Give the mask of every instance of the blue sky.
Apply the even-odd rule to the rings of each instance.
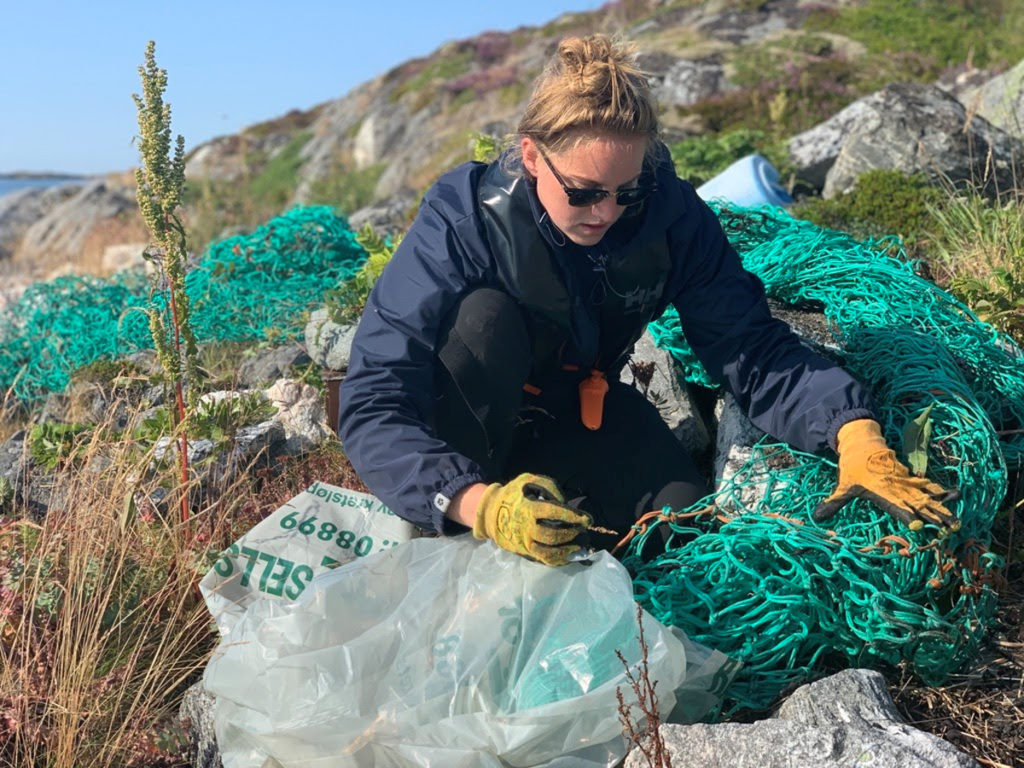
[[[228,2],[186,0],[159,2],[13,0],[2,7],[3,39],[0,49],[0,174],[16,171],[57,171],[88,174],[128,169],[137,163],[137,153],[131,141],[138,128],[131,94],[142,91],[137,72],[148,40],[155,39],[157,64],[168,71],[169,84],[164,99],[172,105],[172,128],[191,148],[215,136],[236,132],[247,125],[343,96],[348,90],[410,58],[427,54],[445,42],[486,31],[541,24],[565,12],[600,8],[603,0],[522,0],[494,3],[481,0],[318,2],[312,0]]]

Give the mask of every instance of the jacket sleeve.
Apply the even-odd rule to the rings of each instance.
[[[729,243],[714,212],[697,196],[690,185],[682,181],[685,215],[670,229],[670,244],[676,258],[672,302],[679,312],[683,333],[712,378],[727,386],[756,427],[801,450],[817,453],[836,446],[836,434],[842,425],[854,419],[875,417],[868,392],[839,366],[805,347],[785,323],[771,316],[761,281],[743,268],[738,255]]]
[[[435,349],[441,321],[465,291],[474,275],[459,233],[459,214],[447,204],[459,191],[440,180],[427,195],[414,222],[372,290],[354,339],[348,371],[341,386],[338,431],[348,458],[367,487],[395,513],[422,528],[450,533],[456,525],[443,516],[451,497],[466,485],[484,480],[481,467],[433,435],[430,425],[435,383]],[[473,224],[463,215],[461,225]]]

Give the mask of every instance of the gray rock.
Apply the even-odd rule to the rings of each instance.
[[[86,377],[73,377],[63,392],[49,394],[39,416],[39,423],[56,422],[60,423],[107,424],[116,429],[124,429],[135,412],[145,405],[154,405],[163,399],[163,387],[157,387],[158,395],[149,380],[159,369],[155,354],[150,350],[135,353],[130,359],[134,366],[125,366],[124,376],[109,380]]]
[[[656,346],[649,332],[645,332],[635,346],[628,365],[623,370],[619,380],[633,385],[647,396],[650,401],[656,405],[663,419],[691,455],[697,458],[706,455],[711,449],[711,437],[693,402],[688,390],[678,375],[678,368],[669,352]],[[651,377],[645,385],[642,379],[648,371]]]
[[[818,189],[824,187],[827,174],[838,156],[850,131],[871,112],[870,102],[865,98],[851,104],[824,122],[790,139],[787,146],[790,159],[796,167],[798,177]]]
[[[51,263],[62,257],[73,262],[78,258],[88,235],[102,222],[115,220],[119,216],[136,212],[137,206],[134,191],[126,187],[116,187],[104,180],[97,180],[80,189],[74,194],[53,207],[26,230],[18,249],[18,258],[27,264],[44,257]]]
[[[81,189],[81,185],[69,184],[43,188],[28,188],[6,195],[0,196],[0,261],[11,257],[24,234],[33,224],[76,193]]]
[[[19,505],[34,519],[42,519],[51,507],[62,507],[66,505],[68,484],[57,482],[56,477],[34,463],[30,457],[28,442],[29,434],[28,430],[19,430],[0,446],[0,477],[4,478],[14,493],[13,501]]]
[[[728,82],[720,57],[716,56],[697,60],[680,59],[667,70],[657,86],[652,89],[659,103],[664,106],[685,107],[690,106],[710,97],[735,88]]]
[[[265,393],[267,397],[277,410],[276,419],[280,422],[284,432],[285,442],[285,451],[290,454],[298,454],[313,449],[334,436],[334,431],[327,426],[324,398],[320,391],[311,385],[282,378],[274,383]]]
[[[124,360],[138,367],[143,375],[152,376],[162,372],[162,368],[155,351],[150,349],[140,349],[126,356]]]
[[[299,181],[295,196],[297,201],[308,201],[314,184],[336,170],[339,158],[351,154],[352,137],[357,133],[363,120],[380,96],[383,78],[379,78],[358,87],[342,98],[329,102],[320,109],[310,128],[313,137],[300,150],[301,167],[299,171]]]
[[[861,173],[874,169],[894,169],[909,173],[922,172],[928,177],[958,185],[969,181],[988,188],[1006,190],[1014,188],[1014,165],[1024,161],[1024,144],[977,115],[969,121],[964,106],[935,86],[905,83],[895,83],[865,99],[862,106],[867,108],[852,125],[826,178],[822,194],[827,198],[850,191]]]
[[[816,352],[837,361],[840,350],[839,344],[831,331],[824,315],[820,310],[801,308],[788,305],[769,298],[768,302],[772,316],[785,322],[800,338],[802,342]]]
[[[214,697],[205,690],[201,682],[193,685],[185,692],[179,711],[179,718],[185,726],[189,739],[189,760],[193,768],[222,768],[222,762],[217,744],[214,723]]]
[[[17,489],[23,485],[25,480],[25,471],[27,464],[27,449],[26,442],[28,435],[27,430],[22,429],[10,436],[0,447],[0,477],[4,478],[12,488]]]
[[[829,726],[839,722],[867,727],[903,721],[888,692],[884,677],[878,672],[865,669],[849,669],[809,684],[803,685],[791,694],[778,709],[776,718],[813,726]]]
[[[709,38],[740,46],[758,42],[773,34],[799,26],[807,12],[794,2],[775,3],[771,8],[758,8],[750,10],[727,9],[719,12],[710,12],[696,24],[697,31]]]
[[[301,344],[294,343],[258,351],[254,357],[243,362],[238,369],[238,387],[248,389],[262,387],[281,378],[286,378],[292,375],[296,367],[307,365],[313,361]]]
[[[257,173],[295,139],[304,126],[312,123],[318,113],[318,107],[306,112],[293,110],[277,119],[246,128],[239,134],[217,137],[199,146],[190,152],[186,160],[185,174],[189,181],[233,182]],[[264,158],[264,165],[255,167],[251,165],[253,158]]]
[[[683,725],[664,724],[660,729],[674,768],[846,768],[853,765],[877,766],[881,768],[977,768],[978,763],[941,739],[906,725],[898,714],[879,673],[867,670],[846,670],[826,679],[801,687],[781,707],[776,717],[749,724],[738,723]],[[625,760],[625,768],[640,768],[647,764],[639,749],[634,748]]]
[[[637,53],[636,62],[638,67],[647,74],[648,80],[653,92],[657,93],[667,73],[682,60],[681,57],[661,50],[642,50]],[[652,26],[657,29],[658,24],[656,19],[651,19],[640,26]],[[634,31],[629,31],[630,39],[635,39]]]
[[[412,190],[404,189],[387,198],[371,205],[359,209],[351,214],[349,218],[349,223],[352,230],[359,230],[368,225],[381,235],[393,235],[404,231],[408,228],[410,212],[417,203],[417,196]]]
[[[202,144],[190,152],[186,160],[185,173],[187,179],[194,182],[200,180],[231,182],[240,180],[246,174],[245,154],[240,151],[241,142],[239,135],[217,137]]]
[[[355,137],[352,154],[356,169],[361,170],[380,162],[383,157],[392,153],[397,143],[404,138],[411,115],[405,105],[399,104],[390,109],[372,112],[365,117]]]
[[[752,446],[766,434],[752,424],[731,394],[725,394],[716,409],[717,425],[714,470],[717,492],[729,482],[751,457]],[[752,484],[742,489],[740,502],[743,508],[752,509],[765,496],[767,489],[763,484]]]
[[[321,367],[336,371],[347,370],[356,326],[342,326],[330,320],[326,309],[319,309],[312,313],[305,329],[304,338],[310,358]]]
[[[280,420],[274,417],[252,425],[243,426],[237,430],[230,445],[219,445],[206,438],[190,440],[187,447],[189,465],[198,478],[205,492],[216,491],[226,486],[242,470],[261,458],[268,458],[285,440],[285,430]],[[154,460],[159,461],[176,461],[178,443],[165,435],[157,441],[154,447]],[[225,391],[203,394],[202,400],[221,400],[249,393]]]
[[[978,86],[962,93],[961,100],[971,114],[977,113],[999,128],[1019,139],[1024,139],[1024,59],[1016,66]]]

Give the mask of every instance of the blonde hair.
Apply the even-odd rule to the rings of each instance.
[[[646,74],[636,66],[634,47],[601,34],[563,39],[539,78],[518,127],[518,136],[528,136],[556,152],[568,149],[570,144],[580,139],[580,131],[595,131],[647,137],[648,149],[653,145],[659,130],[656,106],[650,92]]]

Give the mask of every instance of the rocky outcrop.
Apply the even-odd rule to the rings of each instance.
[[[186,159],[185,177],[193,182],[204,181],[219,183],[233,183],[249,175],[256,175],[287,146],[305,131],[309,129],[324,107],[318,106],[306,111],[294,109],[278,118],[250,127],[237,134],[218,137],[203,144],[191,151]]]
[[[97,179],[58,204],[28,227],[13,258],[16,262],[40,276],[44,276],[57,267],[68,263],[81,264],[91,246],[98,262],[106,246],[120,242],[136,244],[145,239],[146,232],[138,213],[134,190]]]
[[[18,244],[28,229],[62,203],[81,190],[81,185],[68,184],[42,188],[33,188],[23,189],[0,197],[0,260],[10,259]]]
[[[990,189],[1011,189],[1014,184],[1014,166],[1024,160],[1024,144],[980,117],[969,118],[965,107],[937,86],[898,82],[852,104],[824,123],[793,138],[787,147],[802,179],[822,185],[822,195],[827,198],[850,191],[861,173],[874,169],[890,169],[913,173],[920,172],[936,181],[941,180],[958,186],[968,182]]]
[[[797,689],[781,707],[775,717],[751,723],[737,723],[681,725],[665,724],[660,728],[673,768],[846,768],[853,765],[884,766],[888,768],[980,768],[978,763],[942,739],[911,727],[903,721],[886,689],[882,675],[871,670],[851,669]],[[625,761],[625,768],[640,768],[648,764],[639,749],[634,749]]]

